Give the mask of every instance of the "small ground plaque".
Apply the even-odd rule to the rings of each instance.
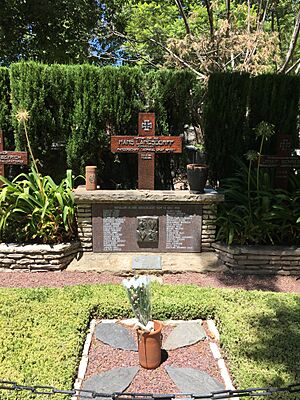
[[[138,255],[140,256],[135,256],[133,257],[132,266],[133,270],[145,270],[143,269],[150,270],[162,270],[161,261],[161,256],[147,255]]]

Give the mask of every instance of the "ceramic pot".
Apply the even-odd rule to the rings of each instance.
[[[141,366],[146,369],[155,369],[160,365],[161,361],[161,351],[162,337],[161,333],[162,327],[162,322],[154,320],[154,331],[148,332],[150,333],[139,330],[137,331],[138,341],[138,347],[139,361]]]
[[[96,190],[97,186],[97,167],[95,166],[86,166],[86,190]]]
[[[200,193],[204,193],[204,189],[207,181],[208,175],[208,166],[205,164],[188,164],[187,167],[187,177],[191,193],[199,194]]]

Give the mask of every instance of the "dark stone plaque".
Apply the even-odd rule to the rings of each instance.
[[[92,213],[93,237],[93,252],[138,252],[142,251],[157,252],[201,252],[201,236],[202,214],[202,206],[195,204],[162,204],[150,205],[134,204],[128,205],[118,204],[114,205],[110,204],[93,204]]]
[[[159,222],[159,218],[154,216],[150,217],[146,216],[137,217],[137,218],[137,241],[140,247],[157,247],[158,241],[158,237],[159,233],[158,230]]]

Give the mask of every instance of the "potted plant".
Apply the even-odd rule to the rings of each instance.
[[[152,321],[151,318],[151,303],[150,282],[150,278],[146,276],[136,276],[130,279],[123,279],[123,285],[125,286],[132,309],[138,321],[136,325],[137,332],[138,346],[139,362],[141,366],[147,369],[155,369],[161,364],[161,337],[162,323],[156,320]]]

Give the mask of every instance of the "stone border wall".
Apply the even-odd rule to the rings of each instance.
[[[6,271],[11,270],[15,270],[50,271],[63,270],[71,262],[80,250],[80,242],[72,242],[74,243],[59,244],[55,245],[37,244],[24,245],[0,243],[0,269]]]
[[[83,252],[93,252],[92,233],[92,205],[87,203],[81,203],[77,205],[77,214],[78,236],[81,243],[81,247]],[[216,225],[215,226],[216,212],[216,205],[203,204],[198,206],[203,208],[202,222],[202,226],[201,245],[202,251],[214,251],[212,245],[215,241]]]
[[[215,242],[216,228],[216,213],[217,209],[216,205],[203,205],[202,224],[201,245],[202,251],[214,251],[214,249],[211,245]]]
[[[92,234],[92,205],[87,203],[77,204],[77,217],[78,235],[81,245],[81,251],[86,252],[93,251]]]
[[[293,246],[289,247],[285,246],[228,246],[219,242],[212,245],[216,252],[220,261],[232,272],[242,274],[267,274],[290,275],[300,275],[300,247]]]

